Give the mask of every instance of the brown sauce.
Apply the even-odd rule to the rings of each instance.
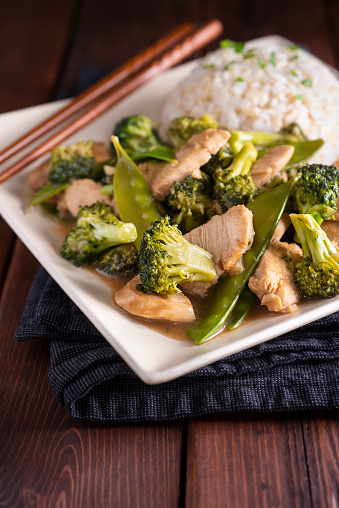
[[[191,340],[187,335],[187,331],[192,325],[192,323],[175,323],[168,321],[160,321],[148,320],[136,317],[126,312],[115,303],[115,293],[125,285],[131,279],[123,276],[109,276],[98,271],[93,267],[89,266],[85,266],[81,268],[91,272],[103,283],[111,289],[111,297],[112,307],[136,323],[142,323],[152,330],[167,337],[177,340],[191,342]],[[247,325],[266,318],[277,313],[270,313],[265,306],[261,306],[259,299],[255,299],[250,311],[244,320],[241,326]],[[199,319],[203,314],[203,312],[207,305],[209,297],[190,297],[194,309],[196,318]],[[72,227],[72,225],[55,223],[53,227],[53,232],[58,240],[58,243],[62,242]],[[222,333],[227,333],[227,329],[223,329],[212,338],[214,338]],[[301,301],[299,305],[303,305]]]
[[[152,330],[167,337],[181,341],[191,342],[191,340],[187,335],[187,331],[192,325],[192,323],[175,323],[168,321],[159,321],[143,319],[132,315],[120,308],[115,301],[115,293],[125,285],[131,279],[123,276],[108,276],[97,271],[94,267],[88,266],[83,268],[89,271],[99,278],[101,282],[110,288],[111,294],[112,307],[136,323],[142,323]],[[260,302],[257,298],[254,302],[250,311],[244,320],[242,325],[250,324],[265,318],[276,313],[269,313],[265,306],[261,306]],[[195,297],[189,296],[193,306],[196,318],[201,318],[208,302],[209,297]],[[223,329],[217,334],[213,338],[217,336],[221,333],[227,333],[227,330]]]
[[[192,325],[192,323],[175,323],[168,321],[158,321],[148,320],[136,317],[122,310],[115,302],[115,293],[125,285],[131,279],[123,276],[109,276],[97,271],[94,267],[88,266],[81,267],[92,273],[104,284],[110,288],[111,292],[111,297],[112,307],[136,323],[142,323],[152,330],[167,337],[177,340],[191,342],[187,335],[187,331]],[[265,318],[271,315],[265,306],[261,306],[259,300],[256,298],[250,311],[244,320],[241,326],[246,325]],[[204,297],[190,297],[195,313],[197,320],[201,317],[205,308],[208,303],[208,296]],[[62,241],[66,237],[72,226],[58,223],[53,225],[53,233]],[[225,329],[216,334],[217,337],[220,333],[228,333]],[[276,315],[274,312],[272,315]]]
[[[103,283],[111,289],[111,295],[112,307],[133,321],[137,323],[141,322],[150,329],[166,336],[177,340],[186,341],[190,340],[187,336],[186,332],[191,323],[174,323],[167,321],[157,321],[144,319],[133,316],[119,307],[115,301],[115,293],[125,285],[126,285],[130,278],[122,276],[108,276],[96,270],[94,267],[86,266],[85,269],[96,275],[100,280]]]

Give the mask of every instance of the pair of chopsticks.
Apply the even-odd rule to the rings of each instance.
[[[187,23],[170,33],[153,45],[104,78],[74,99],[70,103],[12,144],[0,152],[0,164],[8,159],[75,114],[86,108],[84,112],[0,174],[0,184],[46,153],[53,149],[60,143],[105,112],[119,101],[155,76],[179,63],[214,40],[222,33],[223,27],[220,21],[214,20],[196,30],[191,23]]]

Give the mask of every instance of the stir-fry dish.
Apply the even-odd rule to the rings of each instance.
[[[299,125],[293,122],[276,132],[231,130],[222,127],[208,112],[199,118],[187,115],[171,120],[168,130],[168,139],[161,139],[151,119],[139,114],[124,118],[115,125],[108,149],[104,144],[85,141],[57,148],[52,152],[50,163],[36,169],[29,176],[29,183],[33,193],[30,206],[38,205],[60,220],[71,221],[70,230],[60,249],[61,256],[76,267],[91,265],[109,277],[125,277],[126,283],[114,296],[117,306],[125,312],[147,321],[162,320],[178,323],[189,323],[186,334],[199,345],[225,328],[232,330],[243,322],[257,297],[269,313],[292,313],[298,310],[302,298],[330,298],[339,294],[339,215],[337,211],[339,194],[339,173],[338,166],[315,163],[317,150],[325,148],[323,139],[308,139]],[[204,313],[196,315],[194,301],[204,299]]]

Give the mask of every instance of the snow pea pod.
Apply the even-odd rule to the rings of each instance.
[[[247,315],[251,308],[254,300],[254,295],[246,285],[239,298],[232,313],[230,318],[230,322],[227,327],[228,330],[232,330],[240,326],[243,321]]]
[[[46,201],[60,192],[70,185],[70,182],[57,183],[57,184],[49,182],[38,191],[31,197],[29,202],[29,206],[32,207],[38,204],[40,204]]]
[[[150,150],[142,153],[136,154],[133,157],[133,161],[136,162],[149,158],[151,158],[168,162],[170,162],[175,159],[175,157],[173,151],[169,148],[165,146],[160,145]]]
[[[117,154],[118,160],[114,177],[114,194],[121,221],[135,224],[137,231],[137,238],[134,243],[135,247],[139,249],[140,243],[144,232],[150,227],[151,223],[160,218],[160,214],[150,190],[141,172],[125,151],[121,146],[119,140],[116,136],[112,136],[112,140]]]
[[[297,167],[305,163],[309,159],[323,146],[324,142],[322,139],[312,140],[300,141],[295,143],[291,143],[292,146],[294,146],[294,153],[292,157],[284,169],[287,170]]]
[[[307,140],[287,143],[294,147],[294,151],[293,155],[290,160],[284,168],[287,171],[293,168],[297,168],[301,166],[307,162],[310,158],[314,156],[323,145],[324,141],[320,138],[315,140]],[[267,152],[269,148],[266,148],[258,151],[258,158],[260,158]]]
[[[205,313],[200,321],[188,330],[188,336],[195,340],[195,344],[199,345],[218,332],[224,325],[228,317],[235,307],[238,300],[258,262],[265,250],[274,232],[286,205],[296,179],[292,179],[286,183],[266,192],[261,193],[250,203],[246,205],[253,213],[253,223],[255,235],[252,248],[244,254],[243,259],[244,267],[244,271],[237,275],[231,276],[225,275],[220,278],[215,287]]]

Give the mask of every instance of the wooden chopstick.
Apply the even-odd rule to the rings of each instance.
[[[219,20],[213,20],[194,32],[189,36],[142,69],[123,82],[121,86],[116,88],[96,103],[84,113],[22,158],[12,166],[0,174],[0,184],[43,155],[51,150],[63,141],[89,123],[97,118],[122,99],[128,95],[140,86],[165,70],[170,68],[184,60],[196,51],[202,48],[211,42],[222,33],[223,27]]]
[[[82,109],[100,98],[111,89],[152,61],[152,60],[177,43],[193,31],[194,25],[191,23],[185,23],[133,58],[117,70],[109,74],[79,95],[63,108],[7,147],[0,152],[0,164],[5,161],[36,140],[63,122]]]

